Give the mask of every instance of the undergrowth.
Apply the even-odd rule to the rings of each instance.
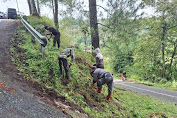
[[[98,118],[117,117],[127,118],[130,117],[140,117],[144,118],[157,113],[159,117],[164,116],[177,116],[177,111],[176,106],[169,104],[169,109],[164,108],[166,107],[163,103],[154,101],[148,97],[143,96],[138,96],[137,94],[129,92],[123,89],[119,89],[115,88],[111,102],[108,102],[105,98],[107,95],[107,88],[105,85],[103,88],[103,93],[99,94],[94,91],[92,84],[92,79],[89,73],[90,73],[89,65],[93,65],[93,58],[90,53],[85,52],[79,48],[75,48],[75,60],[73,64],[70,68],[70,80],[68,81],[65,80],[64,75],[59,74],[59,68],[57,58],[58,54],[64,49],[68,47],[73,44],[72,41],[74,40],[71,38],[73,37],[61,30],[61,45],[60,49],[52,46],[53,40],[48,41],[45,54],[40,51],[40,45],[28,32],[20,23],[12,41],[12,45],[11,50],[13,56],[12,60],[18,67],[20,74],[24,76],[26,80],[35,81],[45,85],[45,87],[54,89],[59,95],[65,97],[65,102],[69,102],[78,106],[90,117]],[[40,19],[33,17],[28,17],[28,22],[43,35],[47,32],[43,30],[45,25],[53,26],[52,21],[44,17]],[[158,111],[160,106],[162,111]],[[174,111],[173,113],[169,112],[173,109]]]

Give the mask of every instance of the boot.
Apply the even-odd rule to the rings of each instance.
[[[106,98],[109,102],[111,98],[111,94],[108,94],[108,96]]]
[[[70,71],[66,72],[66,79],[67,79],[71,78],[69,76],[69,72]]]
[[[102,88],[98,88],[97,92],[100,93],[102,92]]]

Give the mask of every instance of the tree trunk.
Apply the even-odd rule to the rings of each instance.
[[[31,4],[32,8],[31,6],[32,10],[32,15],[34,16],[38,16],[39,18],[39,15],[36,8],[35,1],[33,0],[31,0]]]
[[[27,0],[29,8],[30,15],[32,15],[32,10],[30,0]]]
[[[37,7],[38,13],[40,16],[40,9],[39,4],[39,0],[37,0]]]
[[[171,59],[170,66],[171,68],[173,61],[174,57],[176,53],[176,50],[177,46],[174,42],[174,48]]]
[[[53,19],[54,21],[55,11],[54,4],[53,0],[51,1],[52,5],[53,15]]]
[[[166,77],[165,76],[165,46],[164,42],[166,33],[166,27],[167,29],[166,24],[166,22],[162,28],[163,30],[161,41],[162,41],[162,78]]]
[[[90,20],[90,26],[91,36],[92,48],[97,49],[95,48],[99,47],[99,35],[98,31],[97,16],[96,1],[97,0],[89,0],[89,6]]]
[[[59,29],[58,20],[58,0],[54,0],[55,8],[54,17],[54,21],[56,29],[57,31]]]

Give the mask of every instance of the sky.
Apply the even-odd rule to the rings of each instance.
[[[4,0],[0,0],[0,11],[5,12],[6,13],[8,8],[16,8],[17,10],[17,7],[16,0],[9,0],[6,2],[1,2]],[[17,0],[19,4],[19,8],[21,12],[23,12],[27,15],[29,15],[29,9],[28,5],[27,0]]]
[[[17,10],[17,7],[16,0],[8,0],[7,2],[3,2],[3,0],[0,0],[0,11],[6,13],[8,8],[16,8]],[[23,15],[29,15],[29,9],[28,5],[27,0],[17,0],[19,8],[19,11],[23,13],[25,14]],[[46,16],[50,18],[54,17],[52,15],[52,10],[50,9],[46,6],[42,6],[41,9],[41,15]],[[146,14],[146,16],[151,15],[155,14],[154,13],[154,9],[152,8],[147,8],[143,10]],[[99,0],[97,4],[99,4],[103,6],[104,6],[102,2],[100,1]],[[89,0],[84,0],[84,1],[86,5],[87,6],[88,6],[88,2],[87,1]],[[138,11],[141,12],[143,11]],[[64,9],[63,7],[62,9]]]
[[[14,8],[18,11],[17,7],[16,0],[8,0],[7,2],[3,2],[3,0],[0,0],[0,11],[6,13],[8,8]],[[25,14],[23,15],[29,15],[29,9],[28,5],[27,0],[17,0],[20,13],[21,12]],[[41,11],[42,11],[41,14],[46,16],[50,18],[52,18],[52,10],[45,6],[42,6]]]

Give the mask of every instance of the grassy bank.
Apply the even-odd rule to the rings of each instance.
[[[22,25],[19,24],[19,27],[12,40],[12,44],[11,51],[13,56],[12,60],[18,67],[20,74],[24,76],[26,80],[38,82],[48,88],[55,90],[58,96],[64,98],[63,103],[70,103],[70,106],[73,107],[81,112],[86,113],[90,117],[99,118],[116,117],[120,117],[125,118],[132,117],[143,118],[155,116],[158,117],[168,117],[177,116],[177,107],[173,104],[160,101],[144,96],[119,88],[114,88],[114,92],[111,100],[109,103],[105,98],[107,95],[107,88],[105,85],[103,88],[103,93],[99,94],[93,90],[92,82],[92,78],[89,73],[90,73],[89,65],[92,65],[94,61],[90,53],[86,53],[81,49],[79,47],[75,49],[75,59],[74,63],[70,68],[70,73],[71,79],[68,81],[65,80],[64,76],[59,73],[59,69],[57,61],[57,57],[60,52],[67,47],[73,44],[72,41],[73,41],[72,36],[65,31],[61,31],[61,49],[56,49],[58,48],[52,46],[53,42],[48,40],[48,44],[46,47],[46,54],[42,54],[40,50],[40,44],[33,38],[31,36]],[[41,34],[43,34],[46,32],[42,30],[45,25],[53,26],[52,21],[46,18],[39,19],[31,17],[28,17],[28,20],[31,25],[37,29],[38,29]]]
[[[175,80],[167,82],[168,81],[164,82],[161,82],[155,83],[151,81],[142,81],[134,79],[129,79],[129,80],[137,83],[142,84],[149,86],[153,86],[157,88],[167,89],[168,90],[177,91],[177,82]]]

